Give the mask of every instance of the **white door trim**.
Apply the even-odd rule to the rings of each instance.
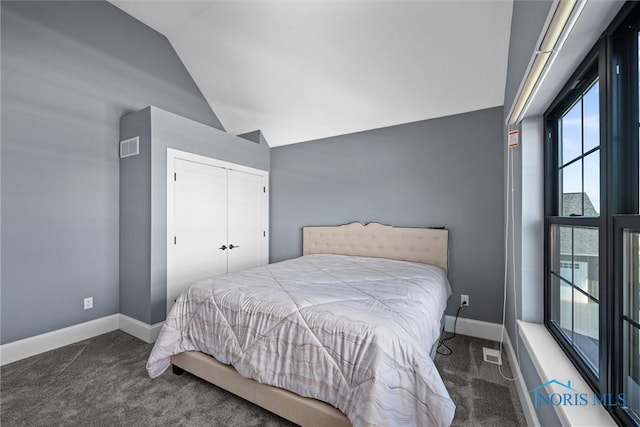
[[[225,161],[205,156],[179,150],[171,148],[167,148],[167,167],[169,167],[175,159],[180,159],[204,164],[243,172],[268,177],[269,172],[264,170],[254,168]]]

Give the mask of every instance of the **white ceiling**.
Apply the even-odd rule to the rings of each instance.
[[[113,4],[166,36],[228,133],[239,134],[261,129],[271,147],[488,108],[503,105],[513,0],[401,1],[274,1],[256,0],[224,1],[111,0]]]

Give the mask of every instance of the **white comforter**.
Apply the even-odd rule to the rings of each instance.
[[[430,265],[384,259],[330,255],[309,255],[295,259],[200,281],[181,296],[171,310],[147,363],[148,374],[154,379],[170,367],[170,356],[185,351],[200,351],[211,355],[221,362],[233,366],[243,376],[330,403],[345,413],[354,426],[385,425],[441,426],[450,425],[456,409],[428,353],[440,333],[440,320],[451,291],[444,270]]]

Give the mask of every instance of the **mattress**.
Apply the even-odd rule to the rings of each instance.
[[[222,363],[231,365],[243,376],[329,403],[344,412],[354,426],[385,425],[445,426],[451,423],[456,409],[428,353],[440,334],[440,320],[451,291],[444,269],[431,265],[378,258],[318,254],[311,255],[199,281],[180,297],[170,312],[148,360],[147,371],[153,379],[170,367],[170,356],[186,351],[199,351],[210,355]]]

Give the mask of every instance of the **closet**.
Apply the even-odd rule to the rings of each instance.
[[[167,312],[173,304],[176,298],[194,282],[198,280],[267,263],[268,258],[267,219],[268,213],[267,172],[181,151],[168,149],[167,157]]]
[[[257,140],[240,137],[155,107],[150,106],[120,118],[119,217],[112,222],[119,231],[119,306],[121,314],[139,322],[147,337],[142,339],[152,343],[166,317],[167,309],[180,292],[181,286],[191,279],[268,262],[268,181],[270,166],[270,148],[259,132]],[[188,189],[178,193],[177,198],[187,198],[187,205],[179,204],[179,214],[187,223],[180,232],[174,230],[175,184]],[[198,216],[208,218],[207,209],[213,219],[226,227],[213,234],[216,224],[204,222]],[[186,252],[176,252],[177,248],[188,250],[190,239],[202,246],[204,255],[200,256],[200,249],[190,249]],[[237,188],[254,189],[246,198]],[[176,158],[185,161],[178,166],[184,171],[175,170]],[[252,244],[244,242],[247,235],[257,240]],[[189,221],[200,222],[199,227],[191,227]],[[197,240],[200,235],[214,237]],[[216,182],[215,176],[227,177]],[[215,165],[218,169],[202,168]],[[207,232],[198,231],[201,225]],[[224,245],[227,249],[218,251]]]

